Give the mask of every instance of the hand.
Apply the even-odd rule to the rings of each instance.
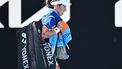
[[[58,22],[57,26],[61,31],[63,27],[63,26],[61,22]]]

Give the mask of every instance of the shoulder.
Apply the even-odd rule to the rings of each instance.
[[[52,15],[46,15],[41,19],[43,24],[47,24],[49,22],[55,22],[55,17]]]
[[[48,29],[52,29],[52,27],[56,25],[56,20],[54,16],[52,15],[48,15],[44,16],[41,20],[43,25],[45,25]]]

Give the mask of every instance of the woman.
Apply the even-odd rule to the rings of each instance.
[[[53,16],[55,15],[50,15],[51,12],[54,12],[60,16],[62,16],[66,10],[66,6],[71,4],[67,3],[69,2],[66,2],[66,0],[46,0],[45,2],[47,7],[51,10],[49,10],[49,16],[48,14],[42,18],[43,27],[42,28],[42,38],[48,40],[46,39],[50,39],[52,36],[57,35],[58,35],[58,33],[62,30],[63,26],[60,21],[57,21],[61,19],[60,18]],[[54,57],[55,55],[55,46],[52,46],[52,53]],[[56,69],[60,69],[60,68],[57,62],[56,63]]]

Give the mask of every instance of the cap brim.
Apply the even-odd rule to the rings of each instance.
[[[71,5],[71,3],[68,3],[64,4],[66,3],[56,2],[51,2],[51,5],[63,4],[64,5]]]

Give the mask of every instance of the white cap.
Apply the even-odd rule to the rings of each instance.
[[[64,5],[71,5],[70,0],[52,0],[51,3],[51,5],[63,4]]]

